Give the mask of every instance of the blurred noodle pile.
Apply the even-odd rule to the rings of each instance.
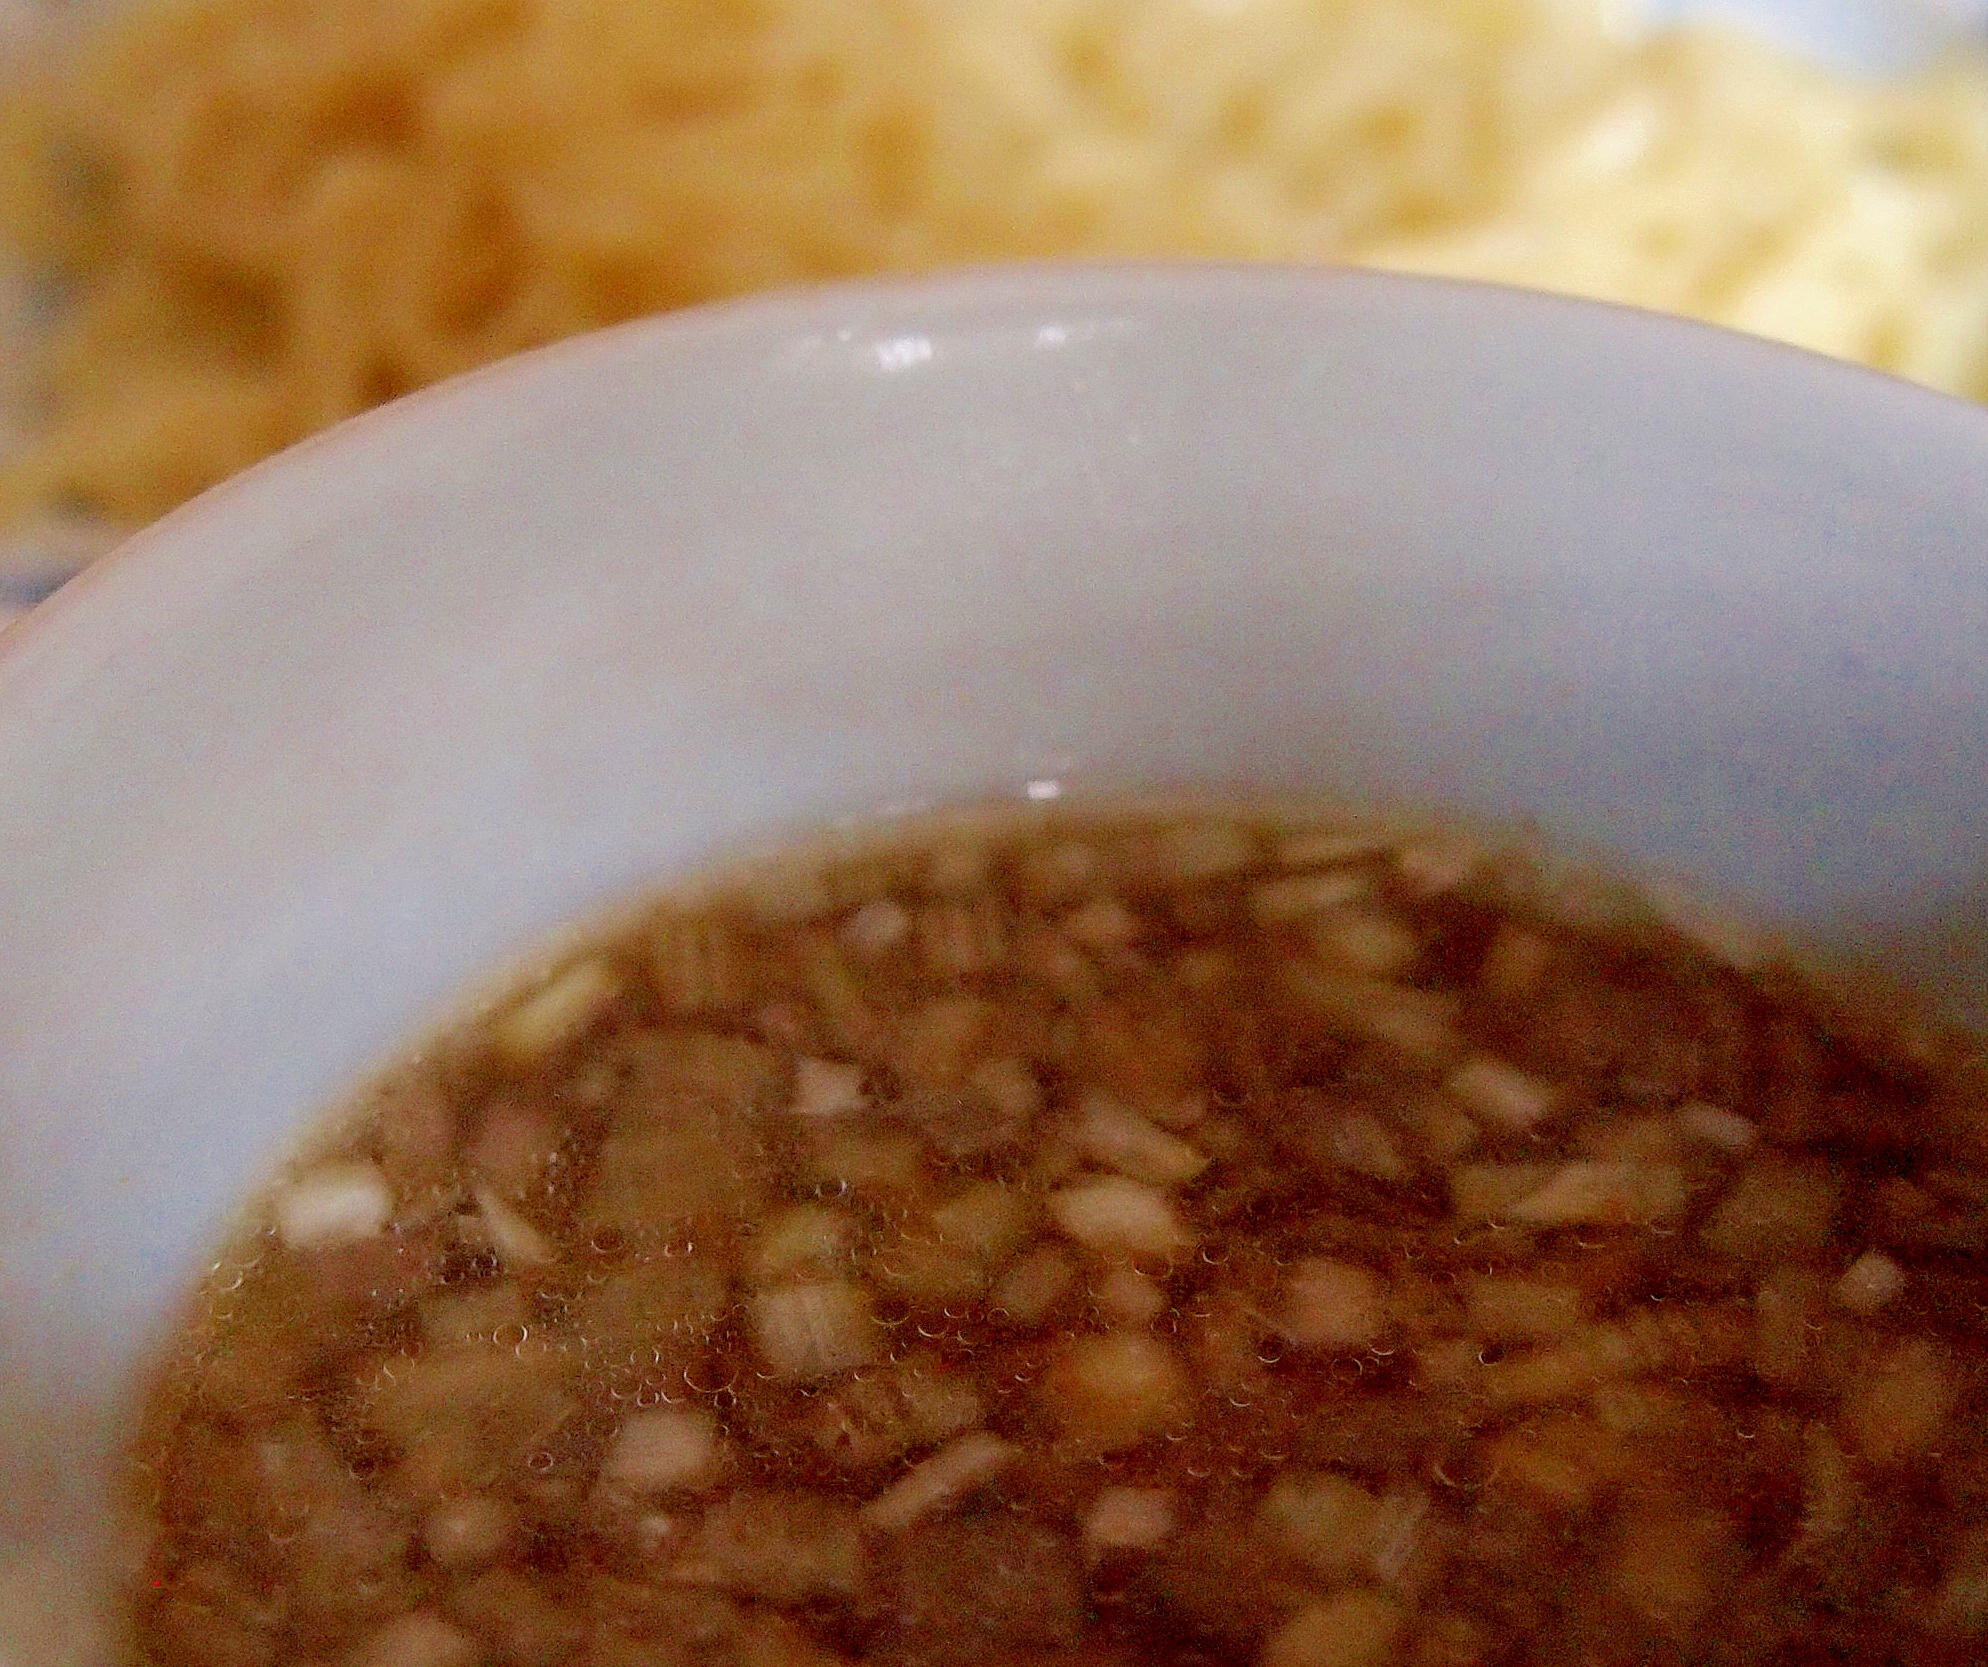
[[[140,521],[304,433],[400,392],[526,346],[632,315],[791,281],[1003,257],[1189,255],[1360,262],[1517,281],[1712,318],[1988,398],[1988,62],[1953,61],[1905,82],[1859,85],[1730,37],[1678,32],[1627,39],[1582,0],[169,0],[145,0],[7,100],[0,144],[0,229],[56,318],[38,374],[39,439],[0,473],[0,523],[53,507]]]

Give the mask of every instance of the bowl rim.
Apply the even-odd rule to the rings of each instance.
[[[1550,329],[1556,317],[1604,317],[1628,339],[1667,341],[1679,352],[1835,381],[1862,385],[1870,405],[1897,404],[1973,432],[1988,467],[1988,406],[1855,361],[1691,317],[1625,303],[1491,281],[1354,266],[1270,261],[1160,260],[1096,261],[1064,259],[971,264],[934,273],[894,272],[781,286],[632,318],[512,353],[338,420],[205,489],[132,533],[36,605],[0,627],[0,707],[9,700],[9,685],[52,628],[88,614],[130,586],[170,583],[174,566],[198,560],[209,546],[181,534],[271,476],[410,425],[424,425],[460,406],[501,398],[514,386],[616,357],[636,343],[690,342],[731,332],[772,340],[826,330],[856,311],[889,306],[929,318],[998,307],[1024,317],[1081,304],[1225,300],[1245,307],[1288,306],[1331,295],[1382,298],[1462,301],[1481,310],[1488,327]]]
[[[774,291],[630,321],[495,362],[341,422],[223,482],[151,524],[0,636],[0,740],[37,767],[66,765],[64,707],[49,696],[77,692],[111,655],[124,651],[141,665],[182,645],[204,594],[247,577],[237,535],[260,530],[262,511],[283,506],[276,528],[304,524],[366,483],[365,464],[407,436],[426,435],[425,456],[448,452],[483,419],[548,395],[572,395],[579,410],[601,409],[592,371],[632,366],[657,383],[638,421],[697,408],[668,375],[684,364],[719,386],[742,369],[783,365],[782,351],[803,343],[856,343],[837,373],[876,375],[870,351],[902,331],[1002,346],[1047,323],[1120,317],[1158,326],[1137,352],[1149,382],[1164,389],[1184,367],[1223,369],[1223,332],[1256,318],[1276,351],[1325,324],[1392,350],[1421,323],[1442,323],[1450,342],[1492,344],[1514,387],[1525,384],[1530,352],[1560,339],[1556,372],[1538,382],[1548,398],[1587,374],[1619,391],[1648,367],[1679,363],[1704,400],[1678,407],[1716,443],[1723,419],[1752,406],[1764,422],[1799,427],[1805,393],[1846,424],[1847,442],[1823,428],[1821,455],[1847,457],[1855,439],[1917,436],[1938,445],[1931,462],[1905,455],[1894,500],[1912,508],[1911,484],[1939,481],[1960,526],[1988,519],[1988,408],[1823,355],[1671,315],[1505,286],[1341,268],[1201,263],[1046,263],[968,269],[935,277],[890,276]],[[38,847],[50,845],[48,805],[0,779],[0,810],[11,795]],[[177,582],[190,586],[193,604],[153,627],[147,606],[170,602]],[[1474,416],[1466,388],[1444,381],[1451,415]],[[818,428],[839,396],[833,389],[801,417]],[[297,565],[285,538],[267,538],[272,561]],[[1941,543],[1950,564],[1975,554],[1960,538]],[[86,752],[77,767],[96,782],[106,765]],[[1966,560],[1969,596],[1980,594],[1981,568]],[[1174,322],[1196,344],[1187,350],[1165,328]],[[584,928],[597,915],[561,910]],[[507,971],[516,958],[479,957]]]

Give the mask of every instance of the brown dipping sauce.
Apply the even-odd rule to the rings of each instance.
[[[219,1262],[151,1392],[132,1466],[145,1550],[131,1609],[137,1658],[166,1667],[829,1667],[1083,1667],[1246,1662],[1282,1667],[1979,1662],[1988,1646],[1988,1075],[1968,1044],[1831,995],[1778,961],[1741,966],[1649,911],[1577,907],[1529,861],[1435,837],[1208,811],[938,825],[661,904],[401,1066],[271,1194]]]

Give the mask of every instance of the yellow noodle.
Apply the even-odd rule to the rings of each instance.
[[[1619,40],[1582,0],[312,0],[145,0],[6,105],[0,124],[0,231],[29,269],[59,276],[66,296],[40,373],[47,414],[39,442],[0,474],[0,521],[65,503],[123,520],[145,519],[257,456],[381,399],[520,348],[641,313],[802,279],[1025,255],[1188,255],[1355,261],[1503,279],[1681,311],[1819,347],[1974,396],[1988,396],[1988,72],[1970,59],[1903,84],[1862,85],[1718,35]]]

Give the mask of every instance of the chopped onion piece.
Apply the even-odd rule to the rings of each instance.
[[[1541,1187],[1518,1200],[1509,1210],[1510,1219],[1528,1225],[1554,1227],[1580,1225],[1628,1225],[1670,1220],[1682,1214],[1689,1202],[1684,1171],[1676,1165],[1576,1160],[1559,1166]]]
[[[723,1451],[716,1418],[700,1408],[666,1407],[635,1414],[624,1422],[607,1451],[600,1473],[603,1481],[643,1494],[673,1490],[702,1491],[714,1485],[723,1471]]]
[[[948,1508],[973,1491],[993,1480],[1020,1458],[1022,1449],[987,1432],[975,1432],[962,1436],[908,1472],[883,1493],[862,1506],[861,1516],[868,1527],[883,1533],[900,1533],[930,1516]]]
[[[971,1379],[934,1356],[913,1355],[880,1372],[859,1374],[837,1391],[816,1397],[807,1419],[817,1448],[844,1469],[860,1469],[897,1457],[915,1447],[930,1446],[974,1428],[984,1420],[986,1408]]]
[[[1043,1090],[1030,1066],[1023,1060],[1005,1056],[988,1060],[976,1067],[967,1080],[967,1088],[984,1102],[993,1115],[990,1121],[998,1125],[1024,1126],[1041,1112],[1044,1101]]]
[[[1192,1409],[1190,1380],[1171,1349],[1149,1335],[1129,1331],[1076,1337],[1061,1350],[1042,1380],[1043,1391],[1065,1435],[1092,1451],[1111,1452],[1125,1449],[1188,1420]]]
[[[518,1514],[512,1504],[493,1497],[478,1495],[445,1500],[429,1511],[422,1525],[422,1543],[429,1556],[441,1567],[453,1572],[475,1567],[497,1558],[511,1544],[518,1526]]]
[[[1321,958],[1294,961],[1282,969],[1283,980],[1294,999],[1314,1010],[1320,1018],[1350,1034],[1363,1034],[1396,1047],[1432,1069],[1449,1069],[1466,1049],[1455,1027],[1459,1004],[1454,996],[1348,974]]]
[[[1354,869],[1338,869],[1259,882],[1250,888],[1248,898],[1251,914],[1262,925],[1274,925],[1339,908],[1363,898],[1370,886],[1366,876]]]
[[[1568,1510],[1582,1508],[1598,1489],[1619,1480],[1639,1466],[1635,1449],[1606,1421],[1577,1412],[1527,1421],[1496,1436],[1487,1445],[1484,1455],[1485,1473],[1497,1476],[1501,1487],[1529,1496],[1556,1509]],[[1605,1404],[1610,1385],[1596,1392],[1597,1406]]]
[[[1115,1325],[1148,1326],[1168,1309],[1168,1298],[1163,1288],[1154,1280],[1132,1268],[1122,1266],[1109,1269],[1094,1279],[1091,1288],[1092,1297],[1106,1322]]]
[[[1679,1107],[1675,1120],[1681,1132],[1723,1151],[1736,1154],[1748,1150],[1757,1140],[1758,1132],[1754,1124],[1736,1112],[1706,1103],[1694,1101]]]
[[[1138,939],[1144,929],[1138,917],[1116,897],[1106,896],[1094,899],[1063,917],[1060,928],[1074,941],[1088,949],[1104,952],[1125,948]]]
[[[1182,1252],[1192,1247],[1195,1239],[1165,1195],[1150,1185],[1120,1177],[1106,1177],[1077,1183],[1052,1193],[1047,1201],[1050,1216],[1069,1237],[1096,1250],[1159,1258]]]
[[[725,922],[692,916],[659,919],[649,945],[647,968],[650,981],[667,1012],[674,1018],[721,1012],[740,1006],[749,996],[749,970],[744,950]]]
[[[1452,1162],[1476,1144],[1482,1132],[1478,1122],[1444,1095],[1432,1092],[1413,1097],[1401,1109],[1404,1120],[1419,1138],[1422,1149],[1431,1160],[1444,1164]]]
[[[1325,1126],[1324,1150],[1333,1161],[1345,1168],[1384,1181],[1399,1184],[1412,1180],[1414,1172],[1391,1131],[1379,1118],[1361,1112],[1346,1112],[1333,1117]]]
[[[1304,1258],[1297,1262],[1286,1276],[1278,1328],[1289,1341],[1301,1348],[1321,1350],[1357,1350],[1373,1342],[1386,1330],[1386,1286],[1380,1278],[1364,1268],[1326,1258]]]
[[[1446,1091],[1475,1115],[1515,1134],[1528,1132],[1554,1112],[1556,1099],[1550,1088],[1524,1072],[1488,1056],[1477,1056],[1455,1069],[1443,1083]]]
[[[1505,1164],[1481,1163],[1455,1165],[1448,1175],[1453,1210],[1460,1219],[1489,1221],[1501,1219],[1522,1199],[1541,1189],[1553,1172],[1553,1166],[1536,1161]]]
[[[968,1379],[940,1363],[901,1366],[896,1385],[908,1427],[920,1444],[933,1443],[974,1428],[983,1421],[987,1413],[981,1397]]]
[[[521,1214],[500,1198],[492,1188],[480,1183],[471,1189],[492,1246],[505,1266],[540,1267],[551,1265],[559,1259],[556,1246]]]
[[[797,1382],[817,1381],[871,1362],[878,1355],[880,1338],[868,1295],[852,1281],[827,1281],[759,1292],[753,1299],[751,1308],[758,1348],[776,1377]]]
[[[793,1488],[746,1489],[734,1493],[715,1505],[702,1520],[693,1548],[670,1568],[673,1580],[710,1585],[787,1608],[814,1600],[847,1601],[856,1597],[865,1585],[865,1551],[857,1509],[844,1499]],[[803,1657],[778,1649],[757,1660],[798,1663]]]
[[[1259,1509],[1256,1530],[1282,1553],[1304,1563],[1327,1579],[1342,1579],[1366,1564],[1374,1550],[1380,1502],[1362,1486],[1336,1473],[1286,1470],[1273,1482]]]
[[[1143,1114],[1162,1127],[1177,1131],[1191,1128],[1205,1119],[1209,1108],[1207,1096],[1196,1091],[1179,1095],[1156,1098],[1147,1102],[1143,1108]]]
[[[1025,1191],[991,1179],[975,1184],[931,1210],[931,1221],[943,1242],[957,1246],[984,1264],[995,1266],[1016,1250],[1029,1234],[1033,1207]]]
[[[1400,849],[1395,860],[1396,871],[1419,896],[1433,897],[1454,889],[1477,874],[1484,865],[1484,853],[1476,844],[1457,836],[1438,836]]]
[[[1892,1340],[1867,1366],[1844,1400],[1843,1419],[1845,1428],[1868,1459],[1881,1464],[1896,1463],[1931,1449],[1953,1406],[1957,1391],[1933,1341],[1923,1335]]]
[[[962,1246],[951,1244],[906,1224],[879,1246],[866,1271],[876,1284],[918,1306],[943,1307],[973,1299],[986,1288],[988,1276],[982,1261]]]
[[[1069,1292],[1077,1280],[1077,1271],[1066,1254],[1052,1246],[1045,1246],[1019,1258],[997,1281],[991,1293],[990,1311],[997,1317],[1027,1328],[1039,1325],[1057,1303]]]
[[[1289,868],[1328,867],[1364,861],[1386,854],[1396,842],[1392,836],[1371,832],[1364,833],[1319,829],[1286,834],[1276,841],[1274,859],[1278,865]]]
[[[492,1034],[498,1048],[516,1062],[531,1063],[579,1036],[619,994],[619,981],[612,969],[599,959],[587,959],[566,968],[541,989],[518,1003],[495,1024]]]
[[[1835,1299],[1841,1307],[1860,1315],[1874,1314],[1903,1292],[1906,1282],[1906,1273],[1899,1264],[1880,1251],[1870,1250],[1853,1262],[1840,1278],[1835,1289]]]
[[[1322,953],[1353,972],[1380,979],[1395,979],[1406,973],[1421,949],[1416,933],[1395,919],[1369,910],[1350,909],[1329,914],[1312,929],[1312,939]]]
[[[1506,1357],[1480,1369],[1475,1378],[1486,1401],[1494,1407],[1542,1404],[1588,1393],[1613,1380],[1637,1377],[1667,1369],[1681,1356],[1693,1359],[1703,1368],[1734,1359],[1744,1348],[1744,1333],[1729,1333],[1710,1322],[1696,1319],[1688,1313],[1639,1313],[1626,1321],[1595,1324],[1557,1344]]]
[[[858,1221],[846,1211],[819,1203],[804,1203],[791,1206],[773,1215],[750,1245],[748,1267],[753,1283],[768,1287],[804,1279],[831,1277],[848,1262],[860,1232]]]
[[[1269,1637],[1259,1659],[1260,1667],[1378,1667],[1396,1660],[1396,1647],[1408,1625],[1409,1614],[1399,1602],[1375,1590],[1351,1587],[1300,1608]]]
[[[371,1238],[383,1232],[392,1216],[394,1196],[379,1166],[368,1162],[328,1163],[294,1179],[276,1193],[273,1204],[276,1229],[285,1244],[296,1251],[322,1249]]]
[[[1115,1552],[1152,1550],[1162,1544],[1174,1530],[1176,1499],[1173,1489],[1112,1486],[1100,1491],[1085,1516],[1082,1530],[1085,1547],[1094,1557]]]
[[[1078,1145],[1093,1161],[1154,1186],[1178,1186],[1192,1180],[1207,1167],[1209,1159],[1192,1145],[1159,1127],[1145,1116],[1105,1094],[1093,1093],[1083,1100],[1077,1131]]]
[[[502,1096],[484,1109],[475,1136],[465,1144],[462,1168],[470,1175],[494,1188],[502,1196],[521,1197],[541,1184],[561,1142],[561,1128],[550,1108]]]
[[[868,957],[882,954],[906,941],[912,928],[911,916],[904,906],[893,899],[881,898],[865,904],[853,912],[843,923],[840,936],[845,945],[858,954]]]
[[[863,1069],[857,1065],[804,1056],[796,1064],[794,1098],[791,1109],[798,1116],[813,1119],[833,1118],[861,1111],[868,1103],[863,1083]]]
[[[347,1658],[349,1667],[472,1667],[484,1659],[484,1651],[473,1636],[431,1612],[417,1611],[401,1615],[379,1627]]]
[[[1381,1497],[1372,1528],[1369,1565],[1385,1584],[1398,1590],[1419,1586],[1433,1571],[1429,1545],[1432,1502],[1426,1490],[1414,1487],[1393,1489]]]

